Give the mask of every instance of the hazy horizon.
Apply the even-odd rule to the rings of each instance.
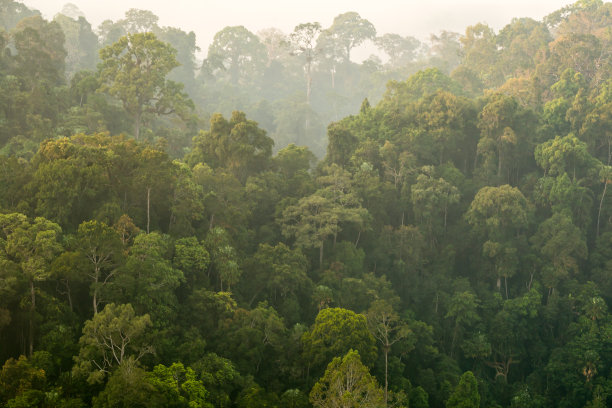
[[[77,5],[95,30],[102,21],[109,19],[115,21],[124,17],[125,12],[132,8],[149,10],[158,16],[160,26],[178,27],[187,32],[194,31],[201,51],[200,56],[205,56],[208,47],[216,33],[225,27],[242,25],[254,33],[264,28],[275,27],[289,34],[299,23],[318,21],[325,27],[330,26],[335,16],[348,11],[355,11],[375,25],[379,35],[386,33],[395,33],[405,36],[413,36],[423,41],[428,39],[430,34],[436,34],[443,30],[463,33],[466,27],[482,21],[498,31],[516,17],[529,17],[540,20],[548,14],[574,2],[556,0],[532,1],[520,0],[478,1],[458,2],[450,0],[433,0],[424,5],[422,1],[380,0],[375,2],[340,0],[335,1],[313,0],[306,2],[271,0],[256,2],[241,0],[231,2],[215,0],[205,2],[189,0],[163,1],[131,0],[108,0],[103,3],[89,0],[24,0],[24,4],[41,12],[45,18],[52,19],[68,2]],[[370,50],[355,54],[357,59],[366,58]]]

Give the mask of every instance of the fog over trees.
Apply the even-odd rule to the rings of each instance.
[[[290,33],[273,27],[255,33],[240,25],[225,27],[200,51],[194,33],[160,25],[160,18],[149,10],[129,9],[121,19],[92,26],[77,6],[68,6],[50,20],[15,0],[0,1],[0,407],[603,407],[612,405],[612,319],[607,305],[612,299],[612,202],[607,187],[612,177],[612,2],[583,0],[551,12],[541,20],[517,17],[498,30],[478,21],[461,32],[441,31],[424,40],[380,31],[366,16],[347,9],[326,26],[316,21],[300,21]],[[354,61],[357,48],[368,42],[376,53],[361,62]]]

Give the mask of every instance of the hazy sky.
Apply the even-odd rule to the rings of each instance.
[[[115,21],[122,18],[125,12],[131,8],[150,10],[160,17],[160,25],[178,27],[186,31],[195,31],[199,45],[205,53],[216,32],[227,26],[242,25],[254,32],[264,28],[276,27],[289,34],[297,24],[316,21],[328,28],[335,16],[347,11],[355,11],[373,23],[380,34],[391,32],[403,35],[411,35],[423,40],[427,39],[430,33],[437,33],[443,29],[463,33],[467,26],[480,22],[485,22],[498,31],[514,17],[531,17],[539,20],[549,13],[574,2],[567,0],[427,0],[270,0],[68,0],[23,0],[28,7],[40,10],[44,17],[51,19],[68,1],[80,8],[95,28],[104,20],[109,19]]]

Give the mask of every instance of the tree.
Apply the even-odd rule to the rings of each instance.
[[[58,85],[64,83],[64,73],[66,53],[64,46],[65,37],[59,24],[55,22],[48,22],[39,16],[33,16],[20,21],[12,32],[12,37],[16,51],[14,66],[16,74],[25,81],[25,86],[30,89],[38,88],[45,83],[49,85]]]
[[[429,51],[431,55],[430,60],[433,66],[439,67],[439,69],[448,74],[456,68],[462,62],[462,53],[460,40],[462,36],[458,33],[443,30],[439,35],[432,34],[430,37],[431,46]]]
[[[377,408],[384,404],[383,393],[376,380],[370,374],[367,367],[362,363],[358,352],[352,349],[342,357],[335,357],[328,365],[324,375],[319,379],[312,389],[309,396],[310,401],[316,408]]]
[[[185,279],[192,290],[203,285],[206,281],[205,276],[211,261],[209,253],[204,247],[203,243],[200,243],[196,237],[191,237],[187,238],[182,238],[176,241],[175,246],[175,252],[173,261],[175,266],[182,270],[185,275]]]
[[[94,315],[98,313],[98,307],[101,301],[100,294],[101,289],[110,281],[116,272],[116,268],[121,260],[122,256],[123,245],[117,232],[102,222],[94,221],[88,221],[79,225],[77,236],[78,241],[78,245],[82,255],[88,260],[92,270],[88,274],[91,279],[91,289],[93,297],[93,309]]]
[[[471,371],[466,371],[461,377],[459,383],[451,395],[446,403],[446,408],[480,408],[480,395],[478,391],[478,385],[475,377]]]
[[[98,394],[92,401],[93,408],[137,408],[160,407],[165,405],[157,404],[158,396],[156,395],[154,386],[147,379],[147,374],[144,369],[138,366],[137,361],[130,357],[124,360],[110,376],[103,391]]]
[[[585,176],[588,169],[595,167],[596,160],[588,153],[586,144],[572,134],[562,137],[558,136],[537,146],[535,150],[535,158],[538,165],[544,170],[544,174],[554,176],[567,173],[575,183],[577,176]]]
[[[155,232],[148,234],[141,234],[136,237],[127,257],[125,265],[114,278],[113,289],[108,295],[113,301],[125,303],[130,302],[138,313],[147,313],[151,315],[155,323],[155,328],[166,327],[172,324],[177,312],[177,300],[175,291],[184,280],[183,272],[172,267],[169,254],[172,250],[172,243],[169,236]]]
[[[24,4],[11,0],[3,0],[1,4],[0,23],[0,27],[4,28],[5,31],[9,31],[25,18],[33,16],[39,16],[40,14],[39,10],[31,10]]]
[[[187,160],[192,164],[203,162],[214,168],[221,167],[227,169],[239,180],[244,183],[249,176],[262,171],[269,167],[274,142],[256,122],[247,119],[243,112],[234,111],[229,121],[220,114],[214,114],[210,120],[210,130],[200,132],[193,140],[194,148]]]
[[[316,159],[315,155],[305,146],[297,146],[292,143],[278,151],[273,160],[281,173],[288,180],[293,178],[300,172],[308,172],[311,168]]]
[[[244,282],[248,284],[244,286],[249,289],[246,293],[250,296],[249,304],[253,304],[256,299],[268,300],[287,321],[299,320],[285,312],[283,307],[286,303],[295,304],[295,299],[300,297],[312,283],[307,274],[308,262],[299,249],[292,250],[283,243],[279,243],[274,247],[267,244],[260,244],[258,249],[251,259],[247,260],[245,267],[246,272]]]
[[[345,62],[350,62],[350,54],[352,49],[360,45],[365,41],[374,39],[376,35],[376,29],[372,23],[365,19],[361,18],[359,14],[355,12],[346,12],[335,17],[331,27],[327,30],[343,49],[344,53],[343,57]]]
[[[266,49],[257,36],[248,30],[243,26],[236,26],[232,27],[227,27],[215,34],[212,44],[209,46],[207,59],[205,64],[207,69],[220,69],[229,73],[229,81],[235,85],[244,85],[247,80],[251,81],[259,75],[261,75],[266,62]]]
[[[19,268],[28,284],[30,293],[29,330],[29,355],[33,355],[34,343],[34,321],[36,309],[36,282],[47,280],[51,273],[50,264],[53,259],[62,249],[61,244],[57,241],[62,230],[58,225],[41,217],[30,220],[23,214],[14,213],[12,214],[0,214],[0,246],[0,259],[16,264]]]
[[[221,291],[223,291],[223,284],[227,284],[227,291],[231,291],[231,286],[237,283],[242,273],[238,261],[238,256],[234,247],[231,243],[229,235],[226,230],[220,227],[214,227],[208,233],[204,243],[211,257],[212,265],[216,271],[220,286]]]
[[[501,277],[504,277],[506,293],[508,298],[507,278],[513,276],[517,269],[517,252],[524,239],[522,232],[528,225],[529,217],[529,209],[527,201],[521,191],[508,185],[497,187],[484,187],[478,191],[465,216],[468,223],[472,225],[477,234],[484,240],[482,248],[483,254],[493,261],[493,268],[497,276],[497,287],[501,288]]]
[[[338,234],[342,229],[341,224],[352,224],[359,227],[358,241],[361,231],[365,229],[369,218],[369,212],[362,207],[359,199],[351,188],[352,182],[349,173],[334,163],[324,169],[326,174],[319,177],[318,181],[323,187],[311,195],[300,199],[297,204],[286,207],[283,212],[280,222],[283,234],[287,237],[295,237],[297,246],[303,248],[319,248],[319,265],[322,266],[324,245],[327,238],[334,236],[334,245]]]
[[[146,382],[152,385],[155,389],[153,395],[157,400],[154,406],[174,408],[212,408],[212,404],[208,402],[208,392],[201,380],[198,379],[193,369],[189,367],[185,367],[182,363],[174,363],[168,367],[160,364],[154,367],[153,371],[147,374]]]
[[[382,346],[385,359],[385,381],[384,396],[385,406],[387,406],[388,400],[388,355],[393,345],[399,341],[404,339],[412,334],[408,325],[401,321],[391,305],[386,300],[376,300],[370,307],[366,315],[369,327],[372,334],[379,342]],[[406,353],[408,350],[404,350]]]
[[[477,25],[467,27],[465,35],[460,40],[463,46],[463,50],[464,58],[462,64],[471,69],[476,73],[485,84],[490,85],[494,85],[499,83],[499,79],[493,76],[498,71],[491,69],[498,57],[498,51],[494,32],[490,27],[482,23],[475,24]]]
[[[304,346],[304,356],[308,363],[310,368],[317,371],[333,358],[341,356],[351,349],[357,350],[363,357],[364,363],[368,366],[372,365],[377,355],[375,341],[367,326],[367,321],[365,316],[343,308],[325,308],[318,313],[313,328],[302,336],[302,342]]]
[[[358,140],[351,132],[350,130],[338,123],[333,123],[328,126],[328,142],[326,160],[329,164],[336,164],[344,168],[348,163],[353,153],[357,146]]]
[[[579,262],[587,257],[588,252],[585,235],[580,229],[573,224],[570,214],[566,211],[562,211],[552,215],[552,217],[541,223],[536,233],[530,240],[536,249],[538,249],[544,259],[548,261],[543,271],[543,283],[552,291],[558,284],[562,280],[566,279],[570,273],[577,273],[579,270]]]
[[[83,334],[79,341],[80,349],[79,354],[75,358],[74,373],[85,375],[89,383],[100,382],[115,367],[132,360],[131,365],[135,364],[144,355],[151,352],[151,348],[142,343],[144,333],[151,324],[151,320],[148,314],[137,316],[131,304],[117,305],[112,303],[106,305],[104,309],[90,320],[86,321],[83,330]]]
[[[403,37],[397,34],[388,33],[376,38],[375,43],[379,49],[383,50],[389,57],[389,66],[396,69],[401,68],[414,61],[421,43],[419,40],[413,37]]]
[[[46,378],[45,371],[39,367],[35,367],[25,356],[21,355],[18,359],[10,358],[5,362],[0,373],[0,401],[7,402],[14,398],[34,393],[41,393],[46,384]]]
[[[279,363],[282,359],[283,349],[286,345],[286,328],[282,319],[273,307],[269,306],[266,302],[262,302],[252,310],[247,310],[240,308],[236,309],[231,316],[221,322],[221,328],[224,335],[219,346],[219,352],[236,364],[237,369],[243,374],[257,375],[264,380],[270,380],[281,375],[282,369]]]
[[[425,226],[425,230],[432,244],[436,241],[437,234],[440,230],[446,231],[447,225],[448,211],[450,206],[459,202],[460,196],[459,190],[453,185],[443,178],[435,179],[432,168],[423,168],[424,172],[417,177],[417,181],[411,188],[411,199],[416,217],[419,222]],[[444,220],[440,227],[440,219]]]
[[[289,34],[290,41],[294,50],[293,53],[304,58],[304,71],[306,78],[306,102],[309,106],[312,86],[312,70],[316,55],[316,40],[322,30],[320,23],[316,22],[314,23],[307,23],[301,24],[295,27],[293,33]]]
[[[138,140],[144,114],[165,115],[176,113],[180,114],[194,105],[182,90],[182,85],[166,79],[171,70],[179,65],[176,59],[176,51],[168,44],[159,41],[153,33],[138,33],[126,35],[113,44],[100,50],[101,63],[100,68],[101,91],[105,92],[121,101],[125,110],[132,116],[134,127],[134,136]]]
[[[66,75],[69,79],[76,73],[82,70],[94,70],[98,61],[98,37],[92,30],[91,25],[83,16],[75,17],[74,18],[61,13],[54,16],[54,21],[58,23],[61,27],[66,39],[64,46],[66,50]]]
[[[323,265],[323,253],[325,241],[331,236],[337,234],[339,227],[338,215],[334,210],[333,203],[328,199],[318,194],[314,194],[303,198],[295,205],[289,206],[284,209],[281,220],[282,232],[285,237],[295,237],[296,245],[301,248],[319,248],[319,266]]]
[[[450,355],[453,356],[455,347],[457,342],[457,338],[461,329],[469,326],[473,326],[480,318],[477,311],[479,304],[479,300],[476,295],[468,291],[456,292],[450,300],[449,304],[448,311],[445,317],[454,319],[454,326],[451,344],[450,347]]]
[[[512,179],[518,180],[523,166],[518,166],[525,157],[529,157],[526,151],[528,141],[527,137],[531,132],[530,127],[535,121],[532,117],[532,112],[520,106],[515,99],[500,93],[490,95],[487,99],[487,104],[483,107],[478,119],[478,127],[481,132],[481,137],[477,147],[478,154],[484,157],[483,166],[487,176],[492,176],[496,172],[497,181],[500,183],[504,181],[508,182]]]

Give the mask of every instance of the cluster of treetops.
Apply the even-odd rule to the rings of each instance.
[[[242,27],[225,28],[215,38],[200,73],[196,75],[194,34],[159,26],[152,13],[132,10],[119,23],[103,22],[97,37],[85,19],[58,15],[49,23],[20,3],[1,0],[0,19],[6,30],[0,34],[0,369],[0,407],[449,407],[604,407],[612,405],[612,279],[612,157],[612,3],[584,0],[550,14],[542,21],[517,18],[497,33],[482,23],[467,28],[465,35],[446,33],[434,39],[428,51],[412,40],[388,34],[375,40],[390,57],[385,65],[372,58],[358,65],[349,60],[351,49],[376,31],[355,13],[342,13],[326,31],[316,23],[300,24],[288,37],[273,29],[255,36]],[[319,162],[311,149],[288,141],[319,146],[316,131],[324,112],[342,113],[354,108],[354,113],[327,126],[325,150]],[[247,106],[259,121],[238,110],[226,116],[206,111]],[[406,75],[376,97],[377,84],[395,75]],[[353,105],[356,94],[369,95],[376,104]],[[408,77],[419,66],[431,66]]]

